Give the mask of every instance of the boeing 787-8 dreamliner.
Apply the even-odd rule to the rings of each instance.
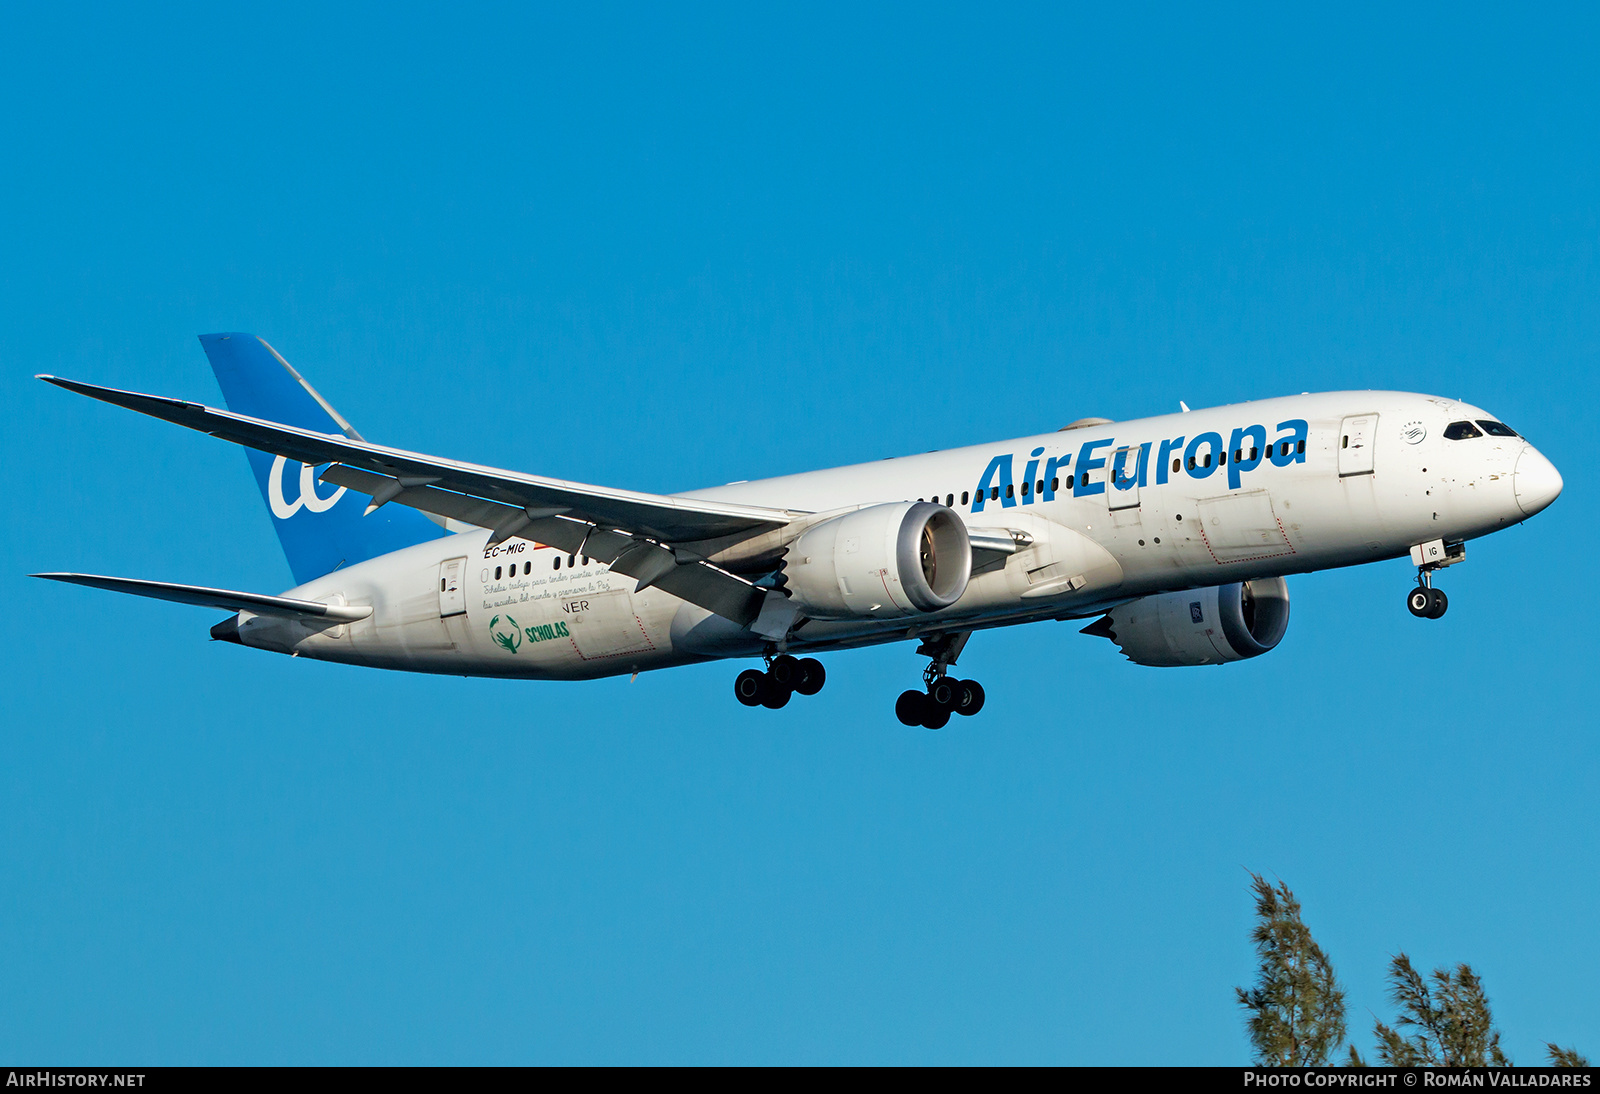
[[[925,687],[901,693],[895,709],[902,723],[937,728],[984,705],[982,686],[949,674],[974,631],[1041,620],[1090,620],[1082,632],[1112,640],[1131,661],[1148,666],[1217,665],[1267,653],[1284,638],[1290,612],[1285,576],[1411,555],[1419,576],[1406,601],[1413,616],[1438,619],[1448,603],[1433,574],[1464,559],[1464,542],[1526,520],[1556,500],[1563,480],[1551,462],[1494,414],[1453,399],[1398,392],[1353,391],[1292,396],[1116,423],[1094,417],[1036,436],[667,495],[593,486],[432,457],[368,442],[262,339],[240,332],[200,337],[229,410],[45,376],[49,383],[243,445],[298,585],[276,596],[125,578],[54,572],[39,577],[226,610],[212,637],[274,652],[387,669],[536,680],[580,680],[726,658],[764,658],[733,680],[739,702],[774,709],[824,686],[821,653],[886,642],[918,641]]]

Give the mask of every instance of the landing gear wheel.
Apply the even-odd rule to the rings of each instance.
[[[802,695],[809,696],[817,694],[823,688],[826,676],[824,667],[821,662],[813,658],[805,658],[798,661],[800,676],[794,687],[795,691]]]
[[[985,694],[981,684],[974,680],[960,681],[957,686],[958,700],[954,708],[955,713],[967,716],[975,715],[982,709],[985,699]]]
[[[770,679],[786,691],[795,689],[803,674],[800,661],[791,655],[784,654],[777,657],[771,662],[768,671]]]
[[[925,693],[908,689],[900,695],[895,704],[895,712],[898,719],[906,726],[922,726],[929,701]]]
[[[742,672],[736,677],[734,688],[738,701],[745,706],[753,707],[761,704],[766,688],[766,674],[756,669],[749,669]]]
[[[1419,586],[1409,591],[1407,599],[1407,607],[1411,614],[1418,618],[1429,617],[1435,603],[1434,592],[1431,588]]]
[[[927,702],[925,706],[925,713],[921,724],[926,728],[932,730],[940,729],[947,725],[951,716],[950,710],[939,706],[932,702]]]
[[[761,699],[761,705],[773,710],[781,709],[789,702],[793,694],[790,689],[779,684],[768,674],[764,681],[764,693]]]
[[[1446,612],[1448,607],[1448,600],[1442,589],[1434,588],[1431,591],[1434,602],[1427,614],[1428,619],[1440,619]]]
[[[960,683],[941,676],[928,685],[928,698],[932,706],[948,714],[958,707],[961,696]]]

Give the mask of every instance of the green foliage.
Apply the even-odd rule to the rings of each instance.
[[[1261,961],[1256,982],[1251,989],[1236,988],[1238,1003],[1249,1012],[1247,1025],[1258,1065],[1290,1067],[1326,1065],[1331,1052],[1345,1039],[1344,995],[1331,964],[1302,921],[1300,904],[1284,882],[1275,888],[1260,876],[1252,874],[1257,922],[1251,937]]]
[[[1238,1003],[1248,1011],[1247,1026],[1258,1066],[1322,1066],[1345,1037],[1344,997],[1331,964],[1302,921],[1300,904],[1282,881],[1275,888],[1258,875],[1251,874],[1257,922],[1251,936],[1261,962],[1256,983],[1251,989],[1236,988]],[[1393,1067],[1510,1067],[1511,1062],[1502,1049],[1481,980],[1468,964],[1461,963],[1453,970],[1437,969],[1425,979],[1403,953],[1392,957],[1389,974],[1391,998],[1400,1011],[1394,1029],[1377,1020],[1374,1028],[1380,1062]],[[1550,1067],[1587,1068],[1590,1062],[1575,1050],[1546,1042]],[[1369,1066],[1352,1044],[1344,1061],[1349,1068]]]
[[[1389,976],[1392,1000],[1401,1011],[1395,1026],[1418,1031],[1409,1038],[1380,1021],[1374,1022],[1380,1060],[1394,1067],[1440,1066],[1458,1067],[1511,1066],[1500,1046],[1500,1033],[1494,1029],[1489,1004],[1478,975],[1464,962],[1453,971],[1438,968],[1425,980],[1403,952],[1392,959]]]

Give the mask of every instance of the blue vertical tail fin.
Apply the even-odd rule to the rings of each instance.
[[[297,585],[344,567],[444,535],[446,530],[417,510],[389,504],[365,516],[366,496],[317,482],[326,465],[313,467],[251,449],[245,450]],[[360,439],[353,427],[262,339],[245,333],[220,333],[199,336],[229,410],[276,423]]]

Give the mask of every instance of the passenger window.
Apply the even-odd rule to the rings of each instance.
[[[503,567],[497,566],[494,572],[494,579],[497,581],[502,579]]]
[[[1305,450],[1305,441],[1301,440],[1296,443],[1295,449],[1297,454],[1304,454]]]
[[[569,555],[567,558],[567,565],[569,569],[576,565],[576,559],[575,555]]]
[[[1490,436],[1501,437],[1516,437],[1520,436],[1512,429],[1503,423],[1489,420],[1480,420],[1476,423]]]
[[[1006,497],[1009,499],[1014,497],[1014,488],[1011,484],[1006,487]]]
[[[1174,458],[1172,468],[1172,473],[1178,473],[1181,469],[1181,463],[1179,458]]]
[[[1481,432],[1469,421],[1459,421],[1452,423],[1445,428],[1443,436],[1448,440],[1458,440],[1476,438],[1482,436]]]
[[[969,502],[969,492],[963,491],[961,495],[961,503],[966,506]]]
[[[947,494],[945,503],[947,507],[953,507],[954,503],[954,494]]]
[[[1081,476],[1081,487],[1088,487],[1090,475],[1088,471],[1084,471]]]
[[[990,501],[999,500],[999,487],[997,486],[991,488],[991,492]]]
[[[1059,482],[1059,477],[1053,477],[1051,481],[1051,491],[1054,492],[1059,491],[1060,487]]]
[[[1187,459],[1187,466],[1190,471],[1194,470],[1197,465],[1196,458],[1190,455]]]
[[[1030,484],[1027,480],[1022,483],[1022,496],[1026,498],[1026,497],[1030,496]]]
[[[558,554],[553,560],[553,569],[559,571],[561,567],[561,559]]]
[[[531,560],[525,562],[524,567],[524,575],[531,575]]]

